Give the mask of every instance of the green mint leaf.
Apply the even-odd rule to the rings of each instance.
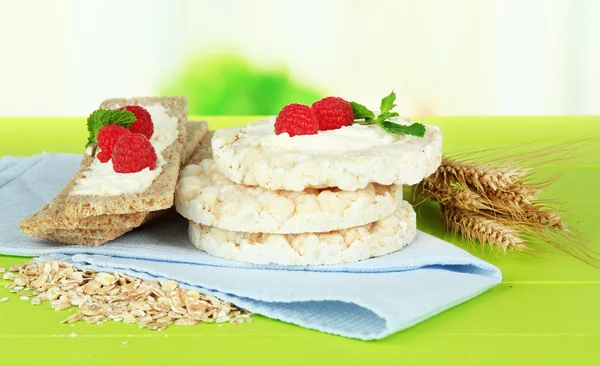
[[[425,125],[418,123],[414,123],[408,126],[404,125],[397,124],[393,122],[389,121],[384,121],[380,123],[379,122],[379,126],[383,128],[386,132],[397,135],[400,134],[412,135],[420,137],[424,137],[426,130]]]
[[[396,117],[400,115],[396,112],[385,112],[378,116],[375,122],[377,124],[379,124],[385,121],[389,118],[392,117]]]
[[[389,95],[383,98],[380,106],[381,114],[384,114],[392,110],[396,105],[394,102],[396,99],[396,95],[394,91],[392,91]]]
[[[129,128],[136,119],[135,115],[132,112],[125,110],[96,110],[87,118],[87,127],[89,134],[88,141],[88,145],[92,144],[97,142],[96,137],[99,130],[104,126],[108,124],[114,124],[119,125],[125,128]]]
[[[375,116],[373,112],[363,105],[360,104],[355,102],[350,102],[351,105],[353,110],[355,120],[360,119],[365,119],[365,121],[369,122],[374,120]]]

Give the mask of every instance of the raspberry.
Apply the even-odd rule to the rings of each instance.
[[[139,133],[145,135],[149,140],[152,137],[154,130],[153,122],[149,113],[146,109],[140,106],[127,106],[119,109],[120,110],[126,109],[126,110],[131,112],[136,116],[136,120],[129,128],[130,132],[135,133]]]
[[[132,133],[122,136],[114,146],[112,156],[113,168],[116,173],[129,173],[138,172],[146,168],[155,169],[157,160],[157,156],[154,148],[148,139],[144,135],[137,133]]]
[[[341,128],[341,127],[350,125],[354,120],[354,116],[351,104],[339,97],[326,97],[313,103],[312,108],[318,118],[320,130],[332,130]]]
[[[117,142],[122,136],[131,133],[128,129],[118,125],[109,124],[104,126],[98,131],[97,137],[98,143],[98,147],[102,150],[97,154],[97,158],[103,163],[107,162],[111,157],[114,146]]]
[[[99,160],[101,163],[105,163],[109,161],[111,158],[111,154],[108,153],[103,151],[99,151],[96,155],[96,156]]]
[[[275,127],[275,131],[277,135],[286,132],[291,136],[316,134],[318,132],[319,124],[317,117],[313,111],[309,106],[295,103],[287,105],[281,110],[276,118]]]

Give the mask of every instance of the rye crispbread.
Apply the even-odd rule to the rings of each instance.
[[[95,230],[79,230],[57,229],[32,225],[23,225],[24,219],[21,225],[21,230],[27,229],[26,233],[34,237],[53,241],[64,244],[70,244],[90,246],[99,246],[119,237],[136,228],[115,228],[112,230],[105,230],[101,229]],[[205,135],[193,151],[193,154],[187,160],[191,163],[193,157],[196,156],[196,161],[200,161],[205,158],[211,153],[210,142],[214,131],[210,131],[206,134],[206,129],[203,129]],[[139,213],[144,215],[143,220],[138,226],[151,222],[158,218],[163,218],[171,214],[176,214],[176,211],[172,208],[156,211]],[[114,216],[120,215],[100,215],[89,217],[89,219]],[[30,216],[31,220],[35,220],[35,214]],[[121,216],[127,216],[127,213]]]
[[[71,237],[75,238],[79,237],[86,240],[93,239],[101,239],[112,240],[122,235],[127,232],[132,230],[134,228],[125,228],[121,229],[70,229],[72,230],[59,229],[51,230],[46,233],[46,235],[53,235],[58,236]]]
[[[183,153],[182,166],[187,164],[188,161],[192,155],[204,140],[205,136],[210,133],[211,137],[213,132],[208,132],[208,124],[204,121],[191,121],[186,124],[186,140],[183,147]],[[210,138],[208,143],[210,147]]]
[[[147,211],[124,214],[102,215],[86,217],[70,217],[65,214],[65,201],[72,185],[69,184],[56,196],[52,200],[51,202],[44,206],[37,212],[22,219],[20,223],[20,230],[27,235],[36,237],[35,233],[40,232],[47,232],[48,230],[61,229],[67,230],[81,228],[90,229],[113,228],[123,228],[140,226],[148,212]]]
[[[61,244],[72,245],[99,246],[108,242],[114,239],[106,238],[89,238],[83,237],[79,235],[61,234],[55,233],[46,233],[39,239],[44,239],[59,243]],[[128,230],[124,230],[123,234],[127,232]]]
[[[28,236],[53,241],[62,244],[70,244],[92,246],[98,246],[115,239],[155,219],[163,217],[175,211],[171,209],[165,209],[160,211],[146,212],[144,218],[140,224],[136,227],[104,229],[57,229],[45,227],[42,231],[39,227],[33,227],[33,231],[26,232]]]
[[[182,168],[187,165],[192,164],[196,164],[202,161],[202,160],[212,158],[212,154],[211,139],[214,134],[215,130],[207,132],[189,158],[186,164],[182,164]]]
[[[167,210],[137,212],[126,214],[102,215],[83,217],[67,217],[64,212],[66,198],[71,186],[69,184],[46,205],[37,212],[22,219],[20,223],[20,229],[27,236],[51,240],[68,244],[99,245],[115,238],[155,218],[161,217]],[[186,162],[207,132],[207,125],[205,121],[186,123],[186,140],[184,144],[184,154],[183,158]],[[105,239],[102,243],[94,239]]]
[[[160,174],[147,189],[139,193],[114,196],[88,195],[76,195],[70,190],[65,203],[65,215],[72,217],[84,217],[108,214],[119,214],[146,211],[154,211],[172,207],[174,191],[182,159],[183,144],[185,140],[185,124],[187,120],[187,99],[182,96],[177,97],[146,97],[125,99],[121,98],[109,99],[100,104],[100,109],[116,109],[128,105],[135,105],[148,106],[156,104],[160,104],[165,107],[167,115],[178,118],[178,138],[162,152],[165,163]],[[88,170],[95,158],[87,153],[83,159],[80,170],[72,182],[74,188],[77,180],[83,177],[83,173]]]

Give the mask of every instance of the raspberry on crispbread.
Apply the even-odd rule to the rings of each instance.
[[[145,136],[149,139],[152,137],[154,130],[150,115],[147,110],[142,107],[138,106],[127,106],[119,108],[120,110],[124,109],[134,114],[137,120],[129,127],[130,133],[139,133]]]
[[[100,129],[97,135],[98,144],[99,152],[97,152],[96,157],[103,163],[104,163],[111,159],[112,153],[114,147],[121,137],[127,134],[131,134],[130,130],[118,125],[108,124]]]

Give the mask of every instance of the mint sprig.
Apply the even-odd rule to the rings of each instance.
[[[402,125],[388,121],[384,121],[379,124],[386,132],[393,134],[403,134],[412,135],[416,136],[423,137],[426,131],[426,129],[424,125],[420,123],[414,123],[410,125]]]
[[[420,123],[414,123],[408,126],[395,123],[386,119],[399,116],[399,113],[390,111],[397,105],[394,103],[396,99],[396,95],[393,90],[389,95],[385,97],[381,100],[380,111],[381,112],[375,119],[375,113],[363,105],[355,102],[350,102],[354,115],[354,123],[364,125],[368,125],[375,124],[379,126],[387,132],[394,135],[411,135],[421,137],[425,135],[426,129],[424,125]]]
[[[375,118],[375,117],[374,113],[364,106],[355,102],[350,102],[351,105],[353,110],[354,118],[355,120],[359,119],[363,119],[367,122],[372,122]]]
[[[129,128],[136,119],[135,115],[131,112],[124,109],[122,110],[104,110],[100,109],[93,112],[87,119],[87,127],[89,134],[87,145],[98,143],[96,137],[99,130],[104,126],[110,124],[114,124],[119,125],[125,128]]]
[[[396,98],[396,94],[393,90],[389,95],[383,98],[381,102],[380,109],[381,113],[384,114],[392,110],[396,105],[397,104],[394,104]]]

